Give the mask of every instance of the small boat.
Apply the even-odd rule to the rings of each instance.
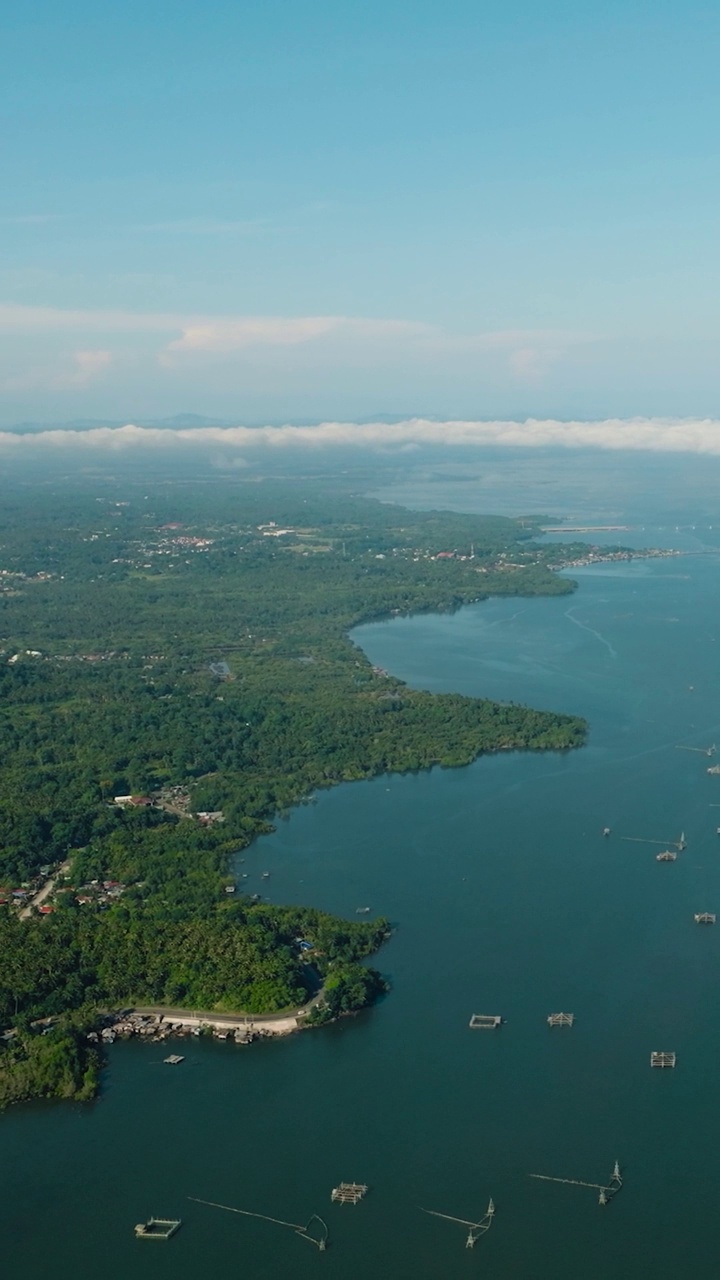
[[[368,905],[363,907],[356,908],[356,914],[369,914],[371,909]]]
[[[270,878],[270,872],[266,871],[261,874],[261,879],[266,879]]]
[[[151,1217],[144,1223],[136,1224],[134,1230],[136,1238],[161,1239],[168,1239],[181,1227],[181,1220],[168,1219]]]

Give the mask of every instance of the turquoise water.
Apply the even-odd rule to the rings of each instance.
[[[53,1105],[18,1108],[1,1118],[0,1225],[7,1276],[195,1279],[221,1268],[253,1280],[328,1275],[343,1280],[447,1280],[474,1273],[509,1280],[590,1280],[716,1276],[720,1231],[714,1208],[720,1161],[718,1092],[720,928],[698,928],[692,914],[720,908],[720,777],[707,776],[708,758],[677,746],[720,744],[718,557],[707,555],[586,570],[573,598],[488,601],[451,616],[427,616],[365,626],[354,636],[373,660],[418,686],[480,694],[585,714],[593,726],[587,748],[566,756],[502,755],[468,767],[342,786],[295,811],[245,854],[251,883],[285,902],[308,902],[348,915],[367,903],[399,925],[379,961],[394,989],[377,1009],[335,1027],[248,1049],[228,1044],[188,1045],[188,1062],[171,1071],[159,1065],[159,1046],[116,1045],[101,1100],[87,1108]],[[302,1223],[317,1211],[330,1225],[331,1247],[323,1256],[289,1230],[192,1204],[188,1194]],[[604,1211],[591,1190],[532,1181],[532,1171],[602,1183],[620,1159],[626,1186]],[[469,1219],[480,1217],[491,1195],[498,1209],[492,1230],[468,1253],[463,1227],[421,1214],[419,1205]],[[133,1240],[132,1225],[151,1214],[182,1216],[183,1230],[168,1244]],[[356,1209],[330,1205],[330,1188],[342,1179],[368,1182],[372,1192]],[[676,840],[684,828],[689,846],[673,865],[656,863],[657,846],[622,839]],[[467,1024],[472,1012],[501,1013],[507,1023],[497,1032],[471,1032]],[[573,1030],[549,1031],[545,1017],[561,1008],[577,1014]],[[676,1071],[651,1071],[652,1049],[677,1051]]]

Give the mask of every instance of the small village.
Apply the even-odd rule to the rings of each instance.
[[[212,826],[225,821],[223,810],[202,811],[192,812],[190,792],[186,787],[179,785],[164,787],[157,792],[147,795],[116,795],[113,799],[113,806],[124,809],[155,808],[183,817],[196,820],[201,826]]]
[[[174,1020],[163,1014],[142,1013],[132,1010],[125,1010],[115,1014],[106,1014],[101,1029],[88,1032],[87,1040],[91,1043],[113,1044],[115,1040],[136,1038],[147,1041],[160,1043],[176,1037],[211,1037],[220,1041],[233,1041],[238,1044],[249,1044],[261,1038],[274,1035],[264,1021],[258,1029],[254,1027],[252,1018],[224,1018],[187,1013],[184,1021]]]
[[[65,876],[69,869],[69,863],[42,866],[36,875],[16,888],[9,886],[0,886],[0,904],[18,912],[21,918],[27,918],[35,913],[44,916],[52,914],[56,909],[59,896],[72,895],[80,906],[93,905],[104,910],[121,897],[127,887],[124,883],[113,879],[95,879],[76,888],[65,883]]]

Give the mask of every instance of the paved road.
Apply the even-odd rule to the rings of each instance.
[[[60,867],[26,906],[22,908],[19,914],[20,918],[27,918],[31,915],[33,908],[39,907],[47,898],[52,893],[58,878],[66,873],[70,868],[70,862],[66,861]]]
[[[282,1022],[288,1019],[306,1015],[323,998],[323,991],[319,991],[307,1004],[299,1008],[277,1013],[249,1014],[242,1013],[226,1014],[215,1011],[198,1010],[185,1008],[172,1008],[164,1006],[134,1006],[132,1012],[139,1015],[162,1017],[169,1022],[182,1022],[190,1018],[209,1022],[216,1026],[243,1027],[249,1023],[263,1023]]]

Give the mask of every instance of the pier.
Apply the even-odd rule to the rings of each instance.
[[[676,1053],[664,1051],[652,1051],[650,1057],[650,1067],[663,1069],[668,1068],[674,1068],[676,1064]]]
[[[332,1189],[331,1194],[331,1201],[343,1204],[349,1203],[354,1205],[364,1198],[368,1190],[368,1186],[364,1184],[349,1183],[341,1182],[338,1186]]]
[[[499,1027],[502,1023],[502,1017],[498,1015],[483,1015],[473,1014],[469,1022],[470,1029],[494,1029]]]
[[[572,1026],[575,1019],[575,1015],[571,1013],[566,1013],[560,1012],[558,1013],[552,1014],[547,1017],[547,1022],[550,1027],[561,1026]]]
[[[546,534],[555,533],[587,533],[610,532],[627,532],[632,530],[633,526],[619,525],[559,525],[557,526],[541,526],[541,532]]]

